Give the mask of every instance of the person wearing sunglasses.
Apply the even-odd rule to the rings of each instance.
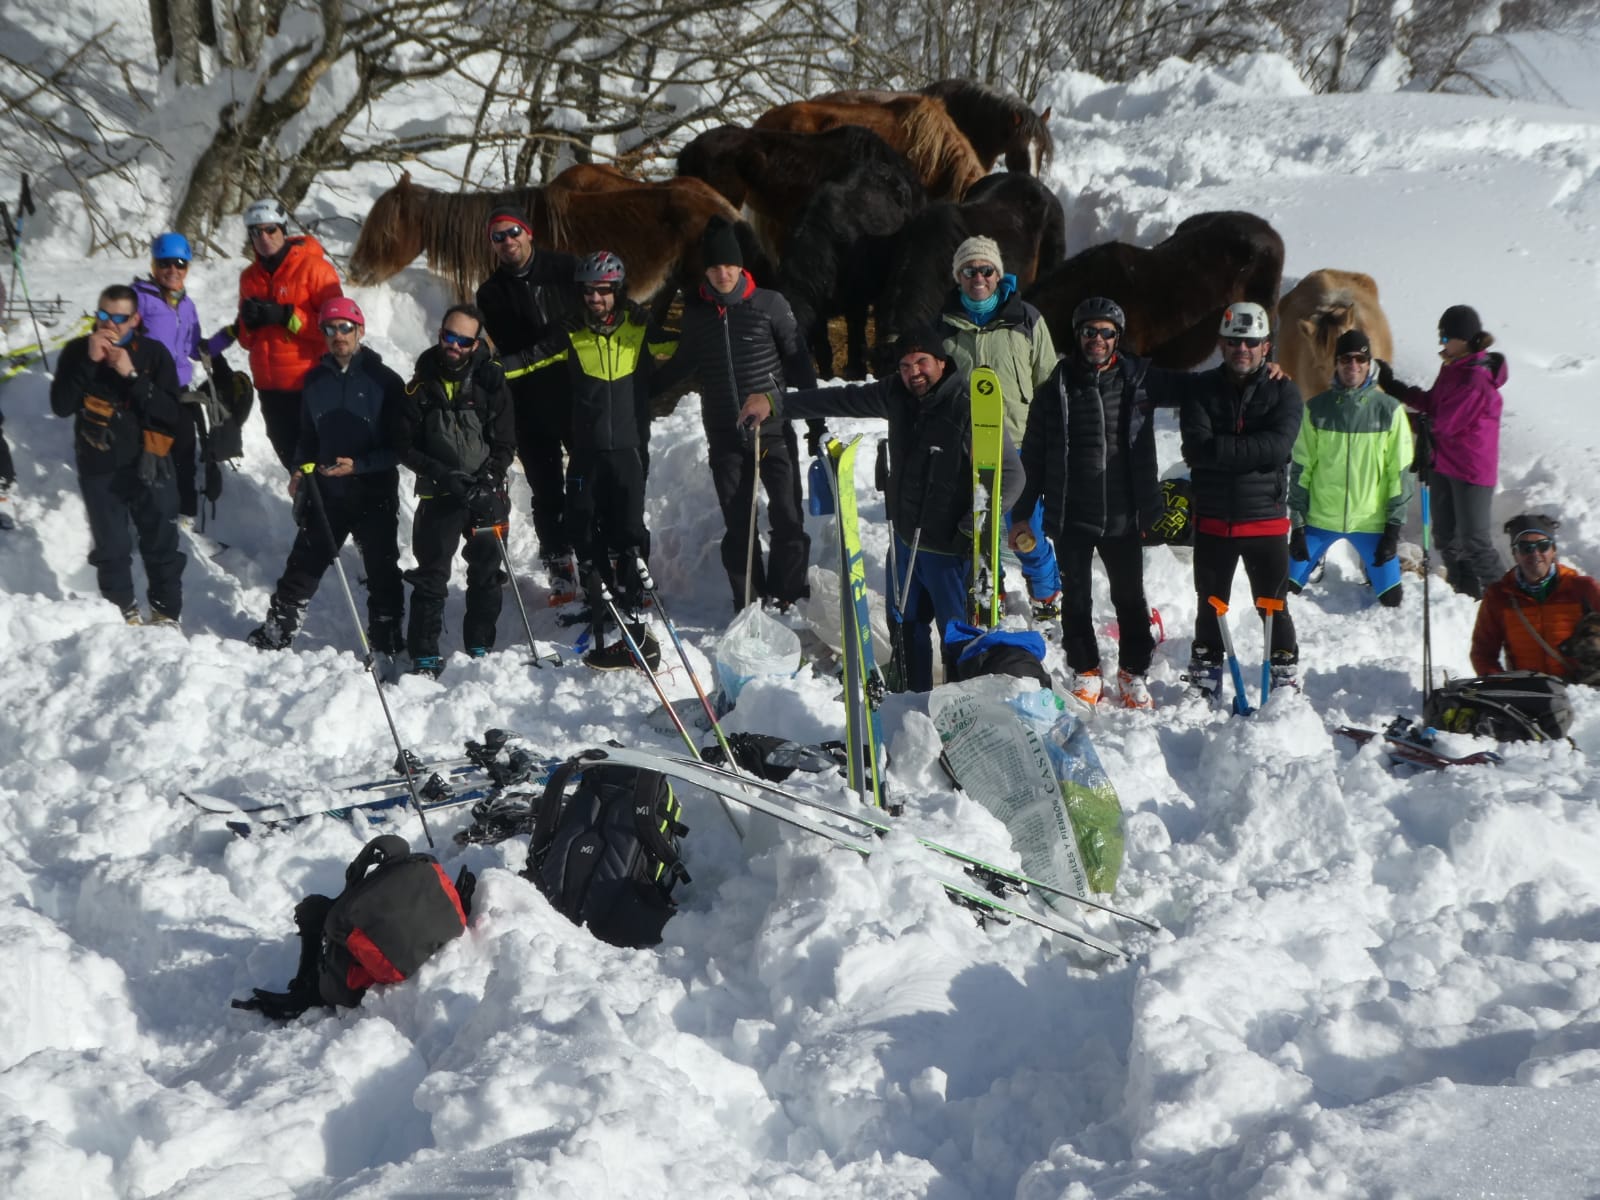
[[[1472,307],[1456,304],[1446,309],[1438,321],[1438,355],[1442,363],[1434,383],[1427,389],[1396,382],[1391,371],[1380,375],[1382,385],[1425,419],[1425,438],[1430,453],[1421,465],[1429,472],[1432,532],[1446,569],[1446,579],[1457,592],[1476,598],[1506,569],[1491,535],[1490,508],[1498,477],[1500,426],[1503,405],[1501,391],[1508,379],[1506,357],[1489,349],[1496,342]]]
[[[1290,518],[1287,505],[1287,469],[1302,423],[1303,401],[1295,382],[1270,369],[1270,316],[1261,305],[1240,300],[1226,309],[1218,332],[1222,365],[1193,376],[1185,386],[1180,421],[1182,455],[1191,472],[1197,614],[1188,678],[1197,690],[1213,698],[1220,694],[1224,652],[1217,614],[1208,601],[1212,596],[1229,602],[1236,569],[1243,562],[1252,597],[1285,600],[1288,580]],[[1270,653],[1272,687],[1295,686],[1298,669],[1298,646],[1293,621],[1286,603],[1273,620]],[[1240,638],[1240,624],[1233,622],[1234,636]]]
[[[1001,383],[1007,431],[1016,445],[1021,444],[1035,391],[1049,378],[1059,358],[1048,326],[1037,308],[1021,299],[1015,275],[1005,273],[999,244],[987,236],[973,236],[962,241],[953,254],[952,271],[955,282],[939,317],[948,330],[946,348],[965,372],[982,365],[994,369]],[[1021,519],[1031,533],[1028,550],[1014,546],[1027,587],[1034,621],[1051,623],[1060,615],[1061,577],[1052,541],[1044,535],[1042,499],[1022,519],[1008,513],[1008,531]]]
[[[509,510],[506,476],[516,449],[516,429],[505,373],[486,340],[483,314],[475,306],[462,304],[448,309],[441,321],[437,343],[420,354],[400,402],[392,408],[390,442],[416,477],[412,548],[418,566],[407,574],[413,584],[406,641],[413,672],[437,677],[443,667],[439,642],[453,559],[459,547],[466,564],[466,610],[462,626],[463,645],[474,658],[493,650],[502,600],[501,550],[494,540],[508,530]]]
[[[145,568],[150,624],[176,624],[182,609],[181,576],[187,557],[178,549],[177,491],[168,456],[181,419],[177,375],[172,356],[161,343],[143,334],[135,290],[121,284],[107,287],[98,298],[94,330],[63,347],[49,392],[54,414],[75,419],[75,453],[78,478],[93,541],[88,561],[95,567],[100,595],[117,605],[128,624],[145,624],[136,600],[132,570],[133,532]]]
[[[1383,606],[1398,607],[1403,593],[1397,546],[1411,495],[1412,435],[1403,404],[1378,387],[1370,340],[1364,331],[1352,327],[1336,341],[1333,386],[1308,400],[1293,450],[1289,481],[1289,504],[1291,519],[1289,586],[1298,594],[1333,543],[1347,540],[1362,558],[1369,584]]]
[[[1514,566],[1484,590],[1471,639],[1471,665],[1480,676],[1519,670],[1537,671],[1575,681],[1590,674],[1562,648],[1588,614],[1600,613],[1600,582],[1559,562],[1555,534],[1561,522],[1545,513],[1520,514],[1503,524],[1515,561]]]
[[[399,501],[398,456],[392,444],[391,412],[404,401],[404,383],[375,350],[363,345],[365,318],[356,301],[338,296],[322,306],[318,324],[328,352],[306,376],[301,394],[303,408],[295,454],[299,466],[289,474],[288,487],[299,527],[282,575],[278,578],[264,622],[247,636],[248,643],[263,651],[288,649],[300,627],[308,604],[346,539],[353,540],[360,552],[367,589],[368,641],[372,651],[391,660],[402,652],[403,587],[397,541]],[[318,499],[327,519],[326,530],[316,509]],[[317,496],[311,495],[313,473]]]
[[[514,411],[518,456],[531,490],[534,529],[547,578],[555,594],[569,594],[577,587],[572,550],[565,533],[565,472],[562,451],[569,446],[572,400],[567,374],[560,371],[531,372],[531,363],[541,356],[530,353],[538,342],[559,333],[569,319],[582,317],[571,283],[579,261],[574,255],[536,246],[530,216],[520,208],[506,206],[493,209],[484,229],[498,268],[477,288],[476,303],[508,379]]]
[[[343,294],[338,274],[320,243],[309,234],[288,236],[288,211],[276,199],[266,198],[248,205],[243,216],[253,260],[240,275],[240,301],[236,320],[211,341],[218,351],[235,338],[248,351],[251,371],[269,441],[283,468],[293,471],[301,408],[301,392],[306,375],[322,358],[326,347],[316,319],[325,303]]]

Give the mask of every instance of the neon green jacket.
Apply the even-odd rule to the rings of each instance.
[[[1295,527],[1306,525],[1341,533],[1381,533],[1386,525],[1403,523],[1411,492],[1412,436],[1402,403],[1378,389],[1371,378],[1354,390],[1335,387],[1312,398],[1305,406],[1301,428],[1293,447],[1289,481],[1289,509]]]

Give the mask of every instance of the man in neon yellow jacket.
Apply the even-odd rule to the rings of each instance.
[[[1333,387],[1307,401],[1300,431],[1293,448],[1289,478],[1290,540],[1290,587],[1299,591],[1334,542],[1347,539],[1362,557],[1370,585],[1384,606],[1397,607],[1403,598],[1397,546],[1411,492],[1412,436],[1402,403],[1377,387],[1368,337],[1360,329],[1348,330],[1338,339]]]

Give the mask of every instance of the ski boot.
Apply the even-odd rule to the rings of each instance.
[[[1060,619],[1061,613],[1061,592],[1058,590],[1047,598],[1030,597],[1031,613],[1031,619],[1036,624],[1052,624]]]
[[[1299,689],[1298,678],[1298,655],[1296,651],[1279,650],[1272,652],[1270,666],[1270,685],[1272,693],[1284,689]]]
[[[413,656],[410,674],[421,675],[436,679],[442,674],[442,657],[436,654],[428,655]]]
[[[153,626],[179,627],[180,623],[178,618],[152,605],[146,624]]]
[[[1193,649],[1187,671],[1180,677],[1193,687],[1199,695],[1209,700],[1216,700],[1221,696],[1223,666],[1221,653],[1204,646],[1197,646]]]
[[[1145,676],[1118,669],[1118,680],[1121,703],[1123,707],[1133,709],[1154,709],[1154,704]]]
[[[283,650],[290,646],[300,626],[305,607],[283,603],[275,595],[269,605],[269,611],[265,621],[248,635],[246,639],[251,646],[263,650]]]
[[[610,671],[627,669],[636,666],[635,660],[626,639],[620,636],[609,645],[589,651],[582,659],[584,665],[596,670]],[[629,621],[627,628],[628,633],[639,647],[649,670],[654,671],[660,667],[660,648],[657,639],[649,633],[644,623]]]
[[[569,551],[542,556],[542,561],[550,586],[549,606],[556,607],[571,603],[579,598],[579,576],[573,553]]]
[[[1070,693],[1087,707],[1094,708],[1099,702],[1104,692],[1104,682],[1101,670],[1096,668],[1075,673]]]
[[[141,611],[136,603],[121,609],[121,614],[126,624],[130,626],[139,626],[144,624]]]

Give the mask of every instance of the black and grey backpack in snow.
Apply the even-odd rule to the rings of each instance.
[[[582,760],[581,756],[569,759],[552,774],[536,812],[525,874],[555,907],[575,923],[586,924],[597,938],[618,946],[641,947],[659,944],[665,923],[677,909],[671,894],[676,883],[690,880],[679,858],[679,839],[688,831],[680,822],[681,808],[666,777],[659,772]],[[568,783],[581,768],[576,785],[568,795]]]
[[[1487,676],[1451,679],[1431,692],[1424,705],[1424,718],[1431,726],[1445,731],[1490,737],[1498,741],[1544,741],[1565,737],[1572,724],[1573,714],[1565,683],[1552,675],[1529,671],[1512,671]]]

